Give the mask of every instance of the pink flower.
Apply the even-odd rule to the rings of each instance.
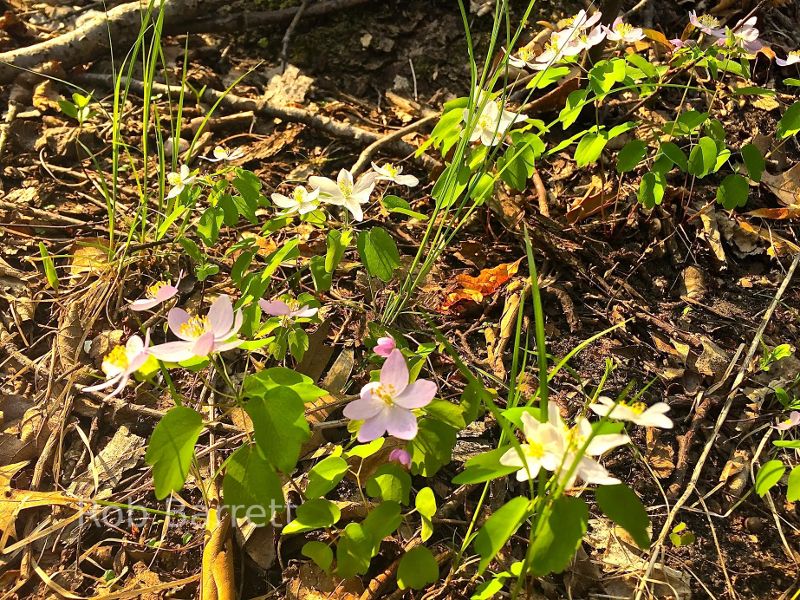
[[[579,31],[569,42],[563,49],[564,56],[575,56],[586,50],[587,50],[600,43],[606,38],[606,31],[603,26],[598,25],[590,31]]]
[[[575,15],[568,20],[564,32],[575,31],[580,31],[588,29],[596,24],[601,19],[602,15],[601,11],[596,11],[592,16],[588,16],[585,10],[582,9]]]
[[[699,29],[706,34],[715,37],[724,37],[724,30],[721,26],[721,22],[715,17],[711,15],[702,15],[698,17],[695,11],[689,11],[690,24]]]
[[[132,374],[144,365],[148,357],[149,333],[148,329],[144,341],[137,335],[131,336],[125,346],[117,345],[104,358],[101,367],[106,376],[106,381],[96,385],[82,388],[87,392],[105,389],[116,384],[117,386],[107,397],[113,396],[122,391]]]
[[[180,274],[178,280],[174,286],[167,281],[160,281],[146,288],[145,297],[131,302],[130,309],[134,311],[142,311],[150,309],[174,297],[178,292],[178,286],[181,278]]]
[[[727,29],[719,36],[718,45],[724,45],[737,46],[748,52],[756,52],[762,48],[763,44],[758,39],[759,35],[759,31],[755,26],[758,18],[754,16],[744,21],[740,21],[733,29]]]
[[[783,67],[788,66],[795,64],[800,63],[800,50],[795,50],[790,52],[789,52],[786,59],[776,58],[776,62],[778,65]]]
[[[775,428],[781,431],[785,431],[800,424],[800,412],[796,411],[792,411],[787,419],[777,424]]]
[[[421,379],[409,384],[409,372],[404,358],[401,352],[395,348],[385,362],[380,372],[380,381],[367,383],[361,390],[360,398],[349,403],[344,410],[345,417],[354,420],[364,420],[357,435],[359,442],[366,443],[381,437],[386,432],[399,439],[410,440],[416,436],[418,427],[416,416],[411,410],[429,405],[436,393],[437,387],[433,381]]]
[[[408,470],[411,466],[411,457],[410,453],[406,450],[401,448],[394,448],[390,453],[388,457],[389,462],[396,462]]]
[[[172,308],[167,317],[170,330],[182,341],[169,342],[150,348],[150,353],[158,359],[167,362],[179,362],[198,357],[205,357],[212,353],[225,351],[236,347],[243,342],[235,337],[242,324],[243,318],[242,311],[238,309],[235,313],[229,296],[221,294],[211,306],[206,316],[193,316],[181,308]]]
[[[629,24],[624,22],[621,17],[617,17],[610,28],[605,28],[607,40],[628,43],[633,43],[644,38],[644,31],[640,28],[636,28]]]
[[[378,355],[384,357],[389,357],[391,353],[395,350],[396,346],[394,338],[390,336],[378,338],[377,342],[373,349],[373,352]]]
[[[268,301],[260,298],[259,305],[264,313],[271,316],[285,317],[289,319],[298,318],[308,318],[312,317],[318,312],[318,308],[312,308],[307,305],[300,307],[296,301],[288,303],[280,300],[276,300]]]

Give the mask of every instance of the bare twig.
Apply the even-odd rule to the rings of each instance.
[[[239,112],[251,111],[260,115],[304,124],[334,137],[348,139],[360,144],[371,144],[382,140],[388,151],[400,156],[411,156],[418,150],[413,146],[394,138],[387,142],[384,135],[299,108],[287,106],[277,106],[262,99],[254,99],[238,96],[232,93],[226,93],[211,89],[206,89],[203,96],[213,102],[219,101],[220,105]],[[114,87],[114,77],[109,74],[85,74],[76,78],[79,83],[95,86]],[[179,95],[182,87],[155,83],[151,86],[153,93]],[[425,168],[436,168],[440,162],[424,154],[416,158]],[[138,94],[144,93],[144,82],[137,80],[129,80],[129,89]]]
[[[376,153],[384,146],[390,147],[398,142],[403,136],[415,131],[424,125],[438,119],[438,114],[430,114],[407,126],[392,132],[374,141],[362,151],[352,169],[354,175],[361,173],[368,165]]]
[[[309,0],[303,0],[302,4],[300,5],[290,23],[284,35],[282,42],[282,47],[280,55],[281,65],[281,73],[285,72],[288,60],[288,50],[292,35],[309,4]]]

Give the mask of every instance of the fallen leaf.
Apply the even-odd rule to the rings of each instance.
[[[788,208],[767,208],[754,210],[746,213],[746,216],[777,220],[784,220],[796,218],[800,218],[800,206],[796,207]]]
[[[211,508],[206,521],[206,539],[202,559],[201,600],[234,600],[237,595],[237,589],[235,584],[233,556],[233,541],[231,535],[231,519],[219,515],[216,509]]]
[[[496,292],[501,286],[512,278],[517,272],[522,258],[513,263],[504,263],[481,271],[478,276],[462,275],[456,275],[456,281],[460,287],[455,291],[448,294],[440,307],[442,312],[446,312],[456,304],[464,300],[471,300],[477,303],[482,302],[483,298]]]
[[[76,240],[72,249],[72,260],[69,273],[73,276],[79,276],[83,274],[87,274],[98,275],[108,268],[109,247],[107,239],[99,238],[87,238]]]
[[[800,208],[800,161],[794,166],[780,174],[774,175],[765,170],[762,176],[762,181],[776,196],[781,203],[792,208]]]
[[[33,92],[32,101],[33,106],[42,112],[52,110],[57,112],[60,110],[59,105],[59,101],[64,99],[54,88],[54,84],[52,80],[46,79],[35,87]]]

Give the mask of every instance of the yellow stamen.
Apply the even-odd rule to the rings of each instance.
[[[107,364],[123,370],[127,369],[129,362],[125,346],[117,345],[106,355],[103,362]]]
[[[716,18],[711,15],[702,15],[697,18],[698,23],[703,26],[710,28],[718,28],[720,25],[720,21]]]
[[[544,456],[544,446],[540,442],[529,439],[527,440],[528,446],[526,454],[534,458],[539,459]]]
[[[190,338],[199,338],[210,329],[210,324],[207,317],[203,316],[193,316],[180,326],[180,333],[184,336]]]
[[[647,405],[643,402],[635,402],[628,406],[635,413],[640,415],[641,414],[646,411]]]
[[[391,164],[387,164],[383,167],[389,175],[391,177],[395,177],[397,176],[399,172],[397,168],[393,165]]]
[[[146,296],[151,299],[155,299],[160,291],[164,286],[168,285],[167,282],[160,281],[147,287],[146,292]]]
[[[394,406],[394,397],[396,393],[394,386],[390,385],[381,385],[377,387],[373,393],[380,399],[388,406]]]

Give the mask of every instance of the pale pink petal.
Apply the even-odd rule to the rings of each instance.
[[[165,362],[180,362],[191,359],[195,356],[192,348],[195,342],[189,341],[178,341],[174,342],[169,342],[149,348],[149,353],[156,358]]]
[[[394,448],[390,453],[388,457],[388,462],[395,462],[401,465],[407,469],[411,467],[411,457],[410,453],[406,450],[401,448]]]
[[[162,285],[158,290],[156,294],[156,300],[159,302],[163,302],[173,297],[178,293],[178,289],[176,286],[168,285]]]
[[[370,400],[373,396],[373,391],[377,389],[381,386],[380,382],[374,381],[370,382],[363,386],[360,392],[360,398],[363,400]]]
[[[366,420],[375,416],[385,408],[385,404],[378,398],[369,398],[365,399],[359,399],[351,401],[345,408],[343,412],[344,416],[353,420]]]
[[[83,387],[81,391],[89,392],[102,390],[112,386],[116,384],[123,376],[124,372],[119,372],[114,376],[98,384],[92,385],[94,386]]]
[[[422,379],[409,384],[403,392],[394,398],[395,403],[400,406],[407,409],[421,408],[429,404],[437,393],[437,387],[435,383],[428,380]]]
[[[388,410],[383,410],[374,416],[366,420],[365,420],[359,430],[357,438],[359,442],[364,443],[372,441],[380,437],[386,432],[388,423]]]
[[[232,326],[227,335],[219,339],[226,340],[236,334],[240,330],[243,323],[243,314],[241,309],[238,309],[234,315],[234,321]]]
[[[192,351],[195,356],[200,357],[204,357],[210,354],[214,350],[215,340],[213,332],[207,332],[197,339],[192,346]]]
[[[409,382],[409,374],[405,359],[400,350],[395,349],[386,360],[380,372],[380,383],[385,386],[392,386],[396,395],[402,394]]]
[[[387,336],[379,338],[378,339],[373,349],[376,354],[383,357],[387,358],[396,347],[396,341],[391,337]]]
[[[318,312],[319,308],[313,308],[305,306],[297,311],[294,311],[293,316],[299,318],[309,318],[314,316]]]
[[[174,307],[168,313],[167,317],[169,328],[176,336],[184,340],[191,341],[193,338],[187,336],[182,333],[181,328],[191,317],[188,312],[178,307]]]
[[[291,314],[291,309],[285,302],[278,300],[269,301],[261,299],[259,301],[259,305],[263,312],[271,316],[285,316]]]
[[[161,303],[162,301],[158,299],[145,298],[141,298],[134,301],[129,305],[130,309],[134,311],[142,311],[147,310]]]
[[[130,337],[126,344],[126,353],[131,354],[139,352],[144,348],[144,343],[141,337],[135,335]]]
[[[386,411],[389,415],[386,426],[388,433],[397,438],[405,440],[411,440],[416,436],[418,428],[416,416],[411,411],[398,406],[393,406]]]
[[[235,348],[243,344],[246,341],[242,339],[235,339],[227,341],[220,343],[215,343],[214,351],[218,352],[224,352],[231,349]]]
[[[225,335],[230,331],[233,325],[234,319],[233,308],[229,295],[220,295],[212,305],[208,312],[208,319],[211,331],[216,335]]]

